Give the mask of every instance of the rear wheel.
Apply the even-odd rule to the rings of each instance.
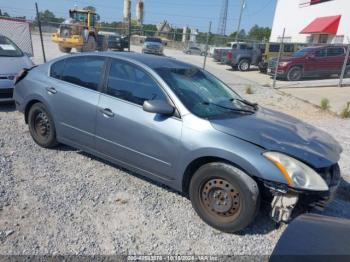
[[[219,230],[226,232],[235,232],[243,229],[251,223],[255,217],[259,208],[260,200],[258,187],[255,181],[241,170],[225,163],[216,162],[207,164],[198,169],[191,179],[189,191],[190,197],[193,207],[199,216],[209,225]]]
[[[302,69],[299,67],[293,67],[291,68],[290,68],[287,74],[287,80],[290,81],[299,81],[302,77]]]
[[[52,118],[49,112],[46,108],[42,103],[36,103],[29,109],[28,118],[28,124],[30,133],[35,142],[42,147],[49,148],[53,147],[57,145],[56,134],[54,123]]]
[[[64,47],[60,45],[59,46],[59,50],[64,53],[70,53],[72,48],[68,47]]]
[[[250,61],[246,59],[243,59],[239,62],[238,67],[239,70],[244,72],[249,70],[250,68]]]
[[[104,36],[99,36],[98,35],[99,39],[98,51],[107,51],[108,49],[108,41],[106,37]]]
[[[94,37],[90,35],[89,37],[88,35],[88,40],[84,44],[81,51],[83,52],[94,51],[98,48],[97,47],[96,41]]]

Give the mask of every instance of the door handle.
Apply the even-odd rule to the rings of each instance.
[[[100,112],[105,116],[110,117],[110,118],[115,116],[115,112],[114,114],[111,109],[107,108],[103,109],[101,109]]]
[[[57,90],[53,87],[49,87],[47,88],[46,88],[49,94],[56,94],[57,92]]]

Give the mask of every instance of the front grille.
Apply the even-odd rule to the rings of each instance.
[[[322,210],[334,199],[336,192],[337,189],[339,185],[341,176],[340,175],[340,169],[338,164],[335,164],[329,167],[316,170],[319,175],[325,180],[329,188],[329,192],[327,192],[318,196],[317,201],[315,198],[314,204],[313,202],[311,206],[312,206],[318,209]]]
[[[5,89],[0,89],[0,99],[5,99],[14,97],[13,96],[13,88],[7,88]]]

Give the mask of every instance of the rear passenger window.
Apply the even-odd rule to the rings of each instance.
[[[317,50],[315,53],[315,57],[325,57],[326,55],[326,49],[319,49],[321,50]]]
[[[104,67],[105,58],[101,57],[85,56],[81,56],[75,57],[65,59],[65,63],[63,72],[61,80],[65,81],[84,87],[94,90],[97,90],[102,76],[103,67]]]
[[[61,60],[57,62],[55,62],[55,63],[51,65],[50,76],[57,79],[61,79],[64,67],[65,61],[66,60]]]
[[[107,88],[106,92],[110,95],[142,106],[145,100],[167,100],[165,95],[155,81],[146,73],[141,69],[136,66],[129,63],[117,60],[112,60],[111,66],[108,79]]]
[[[344,48],[340,48],[332,47],[333,48],[328,48],[327,51],[327,56],[336,56],[343,55],[344,53]]]

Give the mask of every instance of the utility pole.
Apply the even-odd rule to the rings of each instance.
[[[43,40],[43,38],[41,24],[40,16],[38,8],[38,5],[35,1],[35,6],[36,10],[37,20],[39,31],[41,43],[43,58],[44,63],[46,63],[46,57],[44,45]]]
[[[241,24],[242,17],[244,8],[245,8],[245,0],[241,0],[241,4],[240,13],[239,17],[238,24],[237,28],[235,41],[238,42],[239,40],[239,36]]]
[[[209,39],[211,32],[212,22],[210,21],[209,25],[209,29],[207,33],[206,44],[205,49],[205,53],[203,65],[203,69],[205,69],[206,65],[206,63],[208,52]]]

